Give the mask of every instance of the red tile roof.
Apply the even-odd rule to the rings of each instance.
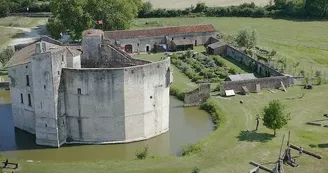
[[[147,37],[160,36],[170,35],[188,33],[212,32],[217,32],[213,25],[209,24],[207,25],[199,25],[185,26],[165,27],[148,29],[132,30],[111,31],[105,31],[105,37],[109,39],[116,40],[124,39],[139,38]]]

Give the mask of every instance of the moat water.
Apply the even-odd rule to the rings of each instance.
[[[9,91],[0,90],[0,153],[9,158],[28,160],[41,161],[45,160],[52,161],[86,161],[109,160],[118,160],[135,159],[135,151],[143,149],[144,146],[148,145],[150,153],[150,155],[160,156],[171,155],[181,155],[181,146],[188,144],[193,144],[207,137],[213,131],[214,126],[207,113],[197,108],[184,108],[182,102],[172,97],[170,99],[170,128],[168,132],[153,138],[144,141],[125,144],[101,145],[65,145],[60,148],[50,148],[38,146],[35,143],[35,138],[29,133],[14,128],[11,107],[11,100]]]

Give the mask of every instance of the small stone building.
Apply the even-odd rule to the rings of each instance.
[[[249,74],[244,74],[230,75],[224,80],[226,81],[241,81],[246,80],[257,79],[254,75],[253,73],[247,73]]]
[[[114,44],[122,50],[128,53],[136,53],[149,52],[153,51],[155,45],[160,45],[168,51],[173,49],[177,49],[177,45],[172,43],[171,41],[183,39],[189,40],[188,45],[198,46],[207,43],[210,38],[217,38],[217,32],[213,25],[192,25],[190,26],[184,26],[164,27],[148,29],[134,30],[110,31],[105,31],[105,38],[112,40]]]
[[[193,46],[194,46],[192,41],[188,39],[179,38],[179,39],[172,40],[171,43],[171,51],[175,52],[178,51],[182,51],[189,50],[187,49],[193,50]]]
[[[227,44],[224,42],[217,42],[207,45],[207,53],[211,55],[217,55],[224,56],[225,52],[226,54]]]

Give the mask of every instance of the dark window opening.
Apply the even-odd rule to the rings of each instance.
[[[25,67],[28,68],[28,66]]]
[[[42,102],[40,104],[42,110],[43,105],[42,107]]]
[[[45,124],[45,127],[47,127],[47,124]]]
[[[44,85],[44,89],[46,89],[46,85]]]
[[[146,52],[149,52],[150,50],[150,46],[146,46]]]
[[[81,93],[81,88],[79,88],[77,89],[79,96]]]
[[[132,53],[133,49],[132,45],[128,44],[129,45],[125,45],[124,50],[128,53]]]
[[[141,44],[137,43],[137,47],[138,46]]]
[[[62,55],[62,62],[64,62],[64,55]]]
[[[185,39],[186,39],[186,37],[182,38]]]
[[[21,103],[24,103],[23,98],[23,94],[21,93],[20,97],[21,95]]]
[[[60,75],[60,71],[58,71],[58,75]]]
[[[29,86],[30,86],[29,79],[29,75],[26,75],[26,85]]]
[[[174,38],[171,39],[174,40]]]
[[[195,46],[197,46],[197,40],[195,40]]]
[[[28,106],[32,106],[31,101],[31,96],[32,95],[28,94]]]
[[[150,96],[150,100],[151,99],[154,97]]]

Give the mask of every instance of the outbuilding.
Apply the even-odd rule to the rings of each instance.
[[[173,52],[178,51],[182,51],[189,50],[187,49],[193,50],[193,42],[191,40],[182,38],[177,38],[179,39],[175,39],[171,41],[171,47]]]

